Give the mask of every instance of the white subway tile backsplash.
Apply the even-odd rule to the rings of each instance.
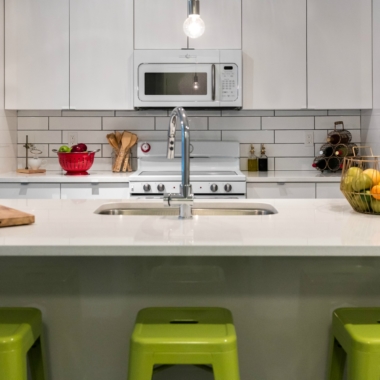
[[[314,159],[310,157],[300,157],[298,158],[275,158],[275,167],[274,165],[275,170],[312,170],[312,164]]]
[[[260,117],[265,116],[269,117],[275,115],[275,111],[265,110],[222,110],[222,116],[227,117]]]
[[[275,111],[275,115],[276,117],[283,116],[322,116],[327,115],[327,111],[325,110],[277,110]]]
[[[18,130],[48,130],[49,126],[49,121],[48,117],[23,117],[18,119]]]
[[[350,116],[361,115],[361,110],[329,110],[328,113],[328,115],[335,116]]]
[[[104,116],[104,117],[108,116],[113,117],[115,113],[115,111],[79,111],[70,110],[66,111],[62,111],[62,116],[65,117],[100,117]]]
[[[208,128],[208,118],[206,117],[190,117],[188,118],[190,129],[190,133],[194,130],[207,130]],[[157,117],[156,120],[156,130],[168,130],[170,117]],[[178,124],[176,129],[180,131],[180,125]]]
[[[274,131],[222,131],[222,141],[237,141],[241,143],[274,143]]]
[[[346,128],[353,134],[353,142],[360,143],[360,110],[277,110],[188,110],[191,139],[213,141],[240,141],[240,164],[242,170],[246,170],[251,143],[255,144],[255,155],[260,156],[260,144],[265,143],[269,164],[269,170],[310,170],[314,156],[318,154],[321,145],[326,141],[327,131],[333,129],[334,121],[343,120]],[[92,170],[110,170],[112,149],[107,142],[106,135],[115,130],[121,131],[128,130],[138,135],[139,141],[148,141],[161,140],[166,141],[170,110],[151,110],[136,111],[75,111],[71,110],[63,111],[58,110],[46,111],[18,111],[18,117],[0,117],[0,146],[9,150],[12,145],[19,158],[19,165],[24,166],[25,149],[21,146],[25,143],[25,137],[28,133],[31,142],[44,152],[40,155],[47,159],[46,168],[50,170],[60,170],[56,154],[50,151],[68,143],[68,133],[75,130],[78,135],[78,142],[85,142],[91,150],[102,149],[97,155]],[[304,146],[305,132],[314,132],[314,147]],[[10,125],[17,131],[17,139],[12,139]],[[1,131],[4,124],[5,132]]]
[[[275,133],[275,143],[296,143],[303,144],[305,140],[305,133],[309,132],[310,133],[310,130],[276,130]],[[312,131],[311,131],[312,134],[314,132]]]
[[[97,117],[49,117],[49,129],[52,130],[94,130],[101,130],[101,118]]]
[[[103,120],[103,130],[122,130],[120,131],[129,130],[127,131],[136,130],[154,130],[155,120],[151,117],[104,117]]]
[[[168,116],[168,111],[166,110],[157,110],[153,109],[151,110],[140,110],[120,111],[116,111],[116,117],[123,116],[129,117],[138,116],[142,117],[145,116],[153,117],[158,116]]]
[[[262,130],[272,130],[283,129],[287,130],[296,129],[314,129],[314,117],[262,117]]]
[[[17,112],[17,116],[20,117],[46,117],[53,116],[60,117],[62,111],[60,110],[20,110],[18,111]]]
[[[18,143],[20,144],[24,144],[26,140],[26,135],[30,136],[29,137],[29,142],[32,143],[38,144],[51,143],[61,143],[62,132],[60,131],[18,131]]]
[[[223,118],[209,117],[209,129],[212,130],[261,130],[261,117],[221,117]]]
[[[316,117],[315,120],[315,129],[320,129],[333,130],[334,128],[334,122],[339,121],[343,121],[345,129],[351,130],[354,129],[360,129],[360,116],[327,116],[325,117]]]

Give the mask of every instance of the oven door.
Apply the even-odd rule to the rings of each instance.
[[[151,106],[175,105],[177,103],[184,106],[190,104],[193,106],[199,102],[201,106],[219,106],[219,100],[218,98],[219,86],[217,82],[219,68],[219,64],[199,64],[195,63],[179,64],[141,64],[138,68],[138,84],[137,88],[138,94],[138,98],[142,103],[147,103]]]

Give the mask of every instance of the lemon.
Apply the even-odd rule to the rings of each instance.
[[[378,170],[372,169],[368,169],[363,172],[363,173],[369,176],[372,180],[372,186],[378,185],[380,182],[380,172]]]
[[[363,171],[363,170],[357,167],[351,167],[347,170],[346,175],[347,176],[356,176],[362,173]]]

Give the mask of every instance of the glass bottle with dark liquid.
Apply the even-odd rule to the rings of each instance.
[[[313,167],[323,172],[323,171],[327,169],[327,163],[326,158],[322,156],[317,156],[319,157],[316,157],[312,165],[312,167]]]
[[[268,171],[268,158],[265,153],[265,148],[264,144],[261,144],[261,154],[258,160],[258,163],[259,171]]]
[[[328,157],[332,156],[334,152],[334,147],[330,144],[329,143],[322,145],[322,146],[319,153],[324,156],[327,157]]]

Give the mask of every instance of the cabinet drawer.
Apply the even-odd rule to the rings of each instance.
[[[122,199],[129,198],[129,183],[82,183],[78,184],[70,183],[68,184],[61,184],[61,198],[64,199]]]
[[[44,183],[27,183],[23,184],[17,183],[0,183],[0,198],[7,199],[60,199],[60,184]]]
[[[247,183],[247,199],[262,199],[264,198],[269,199],[312,199],[316,197],[315,190],[315,183],[286,183],[281,182],[277,183]]]
[[[316,198],[321,199],[338,199],[345,198],[343,194],[340,190],[340,183],[317,183],[316,186]]]

